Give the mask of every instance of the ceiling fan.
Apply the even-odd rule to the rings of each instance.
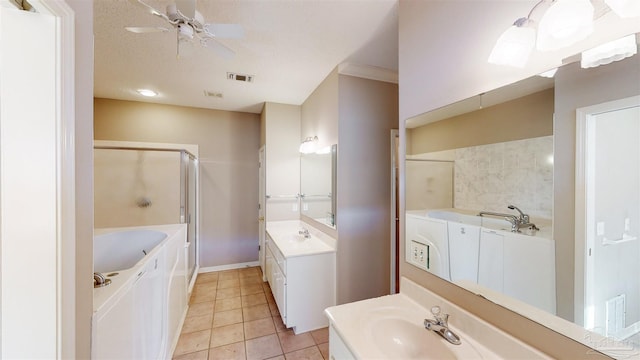
[[[172,4],[168,5],[164,13],[157,10],[142,0],[129,0],[137,5],[142,7],[150,13],[165,20],[176,29],[177,39],[177,57],[183,57],[188,56],[192,51],[194,41],[198,40],[201,46],[212,50],[224,58],[229,59],[235,57],[235,52],[231,49],[218,41],[216,39],[239,39],[244,37],[244,29],[238,24],[225,24],[205,23],[204,18],[201,13],[196,10],[196,0],[177,0]],[[168,32],[170,29],[158,26],[152,27],[126,27],[125,29],[134,33],[143,33]]]

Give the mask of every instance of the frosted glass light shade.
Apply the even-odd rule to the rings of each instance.
[[[640,17],[640,1],[636,0],[605,0],[605,2],[619,17],[623,18]]]
[[[547,10],[541,19],[538,26],[537,43],[537,49],[543,51],[549,51],[569,46],[585,38],[593,32],[593,24],[594,8],[589,0],[556,0]]]
[[[619,39],[601,45],[589,50],[582,52],[581,65],[582,68],[589,68],[607,64],[632,56],[637,53],[637,46],[635,37],[635,33]]]
[[[524,67],[535,44],[536,33],[534,29],[530,27],[513,25],[506,30],[498,39],[488,59],[489,63],[501,65],[507,65],[520,68]]]

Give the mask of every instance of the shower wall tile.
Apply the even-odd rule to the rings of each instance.
[[[454,207],[463,209],[505,212],[507,205],[514,204],[533,216],[547,218],[552,218],[553,170],[553,136],[536,138],[457,149],[455,153],[454,197]]]

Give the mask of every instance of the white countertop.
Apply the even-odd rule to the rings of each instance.
[[[290,220],[288,221],[273,221],[267,222],[266,231],[282,253],[285,258],[318,254],[332,252],[336,252],[336,240],[314,227],[304,222],[297,220]],[[305,238],[298,232],[303,229],[309,230],[310,238]]]
[[[354,356],[359,359],[383,359],[391,356],[410,358],[422,357],[433,358],[485,359],[517,358],[536,359],[549,359],[545,355],[445,300],[405,278],[401,278],[401,293],[331,307],[325,310],[332,327],[338,333]],[[450,344],[436,334],[424,329],[423,320],[433,318],[429,309],[436,305],[441,307],[442,313],[450,314],[449,323],[450,327],[461,339],[461,345]],[[389,328],[389,342],[379,335],[385,331],[385,327]],[[401,354],[406,350],[408,354]]]

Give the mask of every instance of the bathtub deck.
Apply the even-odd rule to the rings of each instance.
[[[284,327],[268,284],[262,281],[262,274],[259,266],[241,269],[199,274],[190,301],[190,307],[174,355],[173,359],[267,359],[271,358],[290,359],[329,359],[328,327],[307,333],[295,335],[292,330]]]

